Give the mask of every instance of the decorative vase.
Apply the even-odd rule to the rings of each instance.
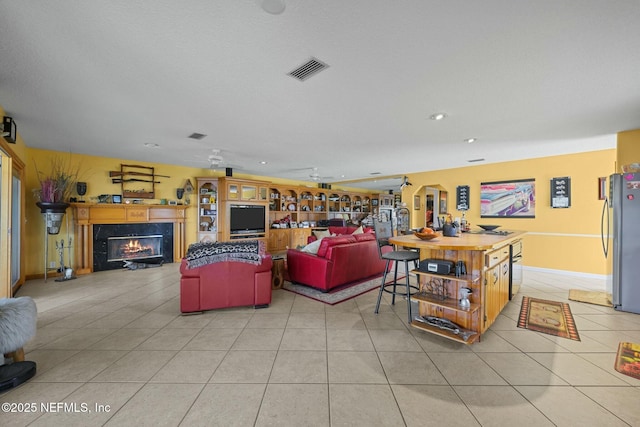
[[[36,205],[41,209],[41,213],[45,215],[45,220],[48,234],[58,234],[60,230],[61,223],[67,208],[69,207],[69,203],[57,202],[37,202]]]

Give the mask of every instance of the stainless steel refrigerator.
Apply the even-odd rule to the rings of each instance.
[[[607,261],[607,290],[612,293],[613,306],[617,310],[640,314],[640,173],[635,173],[612,174],[609,178],[609,193],[605,200],[602,213],[601,228],[603,250]]]

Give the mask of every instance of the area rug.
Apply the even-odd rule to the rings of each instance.
[[[579,341],[581,341],[568,303],[538,299],[523,296],[521,309],[517,326],[523,328],[552,335]]]
[[[640,379],[640,344],[625,342],[620,342],[619,345],[614,368],[617,371],[625,375]]]
[[[570,289],[568,298],[569,300],[593,304],[604,306],[611,307],[613,306],[612,301],[612,294],[602,291],[589,291],[574,289]]]
[[[336,288],[330,291],[325,293],[310,287],[293,283],[289,281],[284,282],[283,289],[324,303],[330,305],[335,305],[371,291],[375,289],[379,289],[381,284],[382,276],[363,281],[347,284]],[[398,277],[398,282],[405,277]],[[387,282],[392,282],[392,279]]]

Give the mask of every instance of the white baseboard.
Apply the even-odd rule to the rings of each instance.
[[[598,274],[579,272],[564,270],[551,269],[535,267],[527,266],[523,266],[523,270],[542,272],[568,276],[579,277],[594,279],[607,280],[607,275],[602,274]]]

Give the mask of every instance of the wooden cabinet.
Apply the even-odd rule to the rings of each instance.
[[[299,246],[306,246],[308,237],[311,235],[311,228],[294,228],[292,229],[289,228],[285,229],[270,229],[267,245],[267,249],[269,253],[283,252],[287,250],[287,248],[296,248]]]
[[[489,328],[496,319],[501,311],[508,302],[509,272],[509,246],[507,245],[486,253],[485,258],[486,269],[484,274],[485,290],[485,296],[484,329]]]
[[[256,239],[268,241],[269,237],[269,213],[267,195],[268,182],[262,181],[225,177],[221,177],[217,179],[218,181],[218,240],[223,241],[238,239]],[[231,233],[232,212],[232,208],[238,206],[249,207],[264,206],[264,232],[250,233]]]
[[[289,248],[296,248],[299,246],[305,246],[307,243],[308,237],[311,233],[311,228],[295,228],[290,230],[290,243]]]
[[[269,236],[267,242],[267,249],[269,253],[281,252],[285,251],[289,245],[290,240],[290,236],[289,229],[271,229],[269,232]]]
[[[266,182],[263,186],[256,183],[246,183],[241,180],[232,180],[226,179],[226,199],[233,201],[267,201],[267,189]]]
[[[197,185],[198,207],[198,242],[213,242],[217,241],[218,227],[218,182],[217,178],[199,177],[196,179]]]

